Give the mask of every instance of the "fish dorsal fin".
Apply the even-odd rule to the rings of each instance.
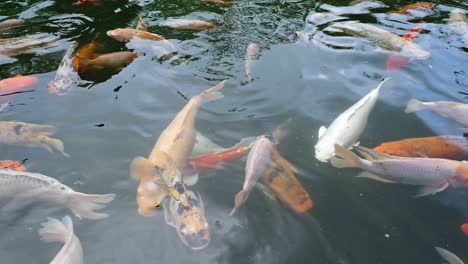
[[[366,100],[361,103],[361,104],[357,106],[355,110],[348,116],[347,121],[350,121],[354,116],[361,108],[365,106],[370,99],[369,93],[367,96],[366,94]]]
[[[320,138],[326,133],[327,129],[325,126],[321,126],[319,129],[318,136]]]

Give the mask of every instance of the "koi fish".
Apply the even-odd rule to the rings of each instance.
[[[245,57],[245,73],[248,80],[246,81],[250,82],[253,80],[252,75],[252,68],[255,61],[259,59],[259,54],[260,50],[259,46],[255,43],[250,43],[247,47]]]
[[[407,64],[410,60],[408,58],[400,56],[396,54],[391,54],[387,60],[387,71],[392,72],[400,69]],[[415,28],[411,29],[408,33],[403,36],[403,38],[409,41],[412,41],[422,28],[422,23],[419,23]]]
[[[411,99],[408,103],[404,113],[411,113],[423,110],[430,110],[440,115],[453,120],[463,125],[468,126],[468,104],[461,103],[449,101],[427,102],[422,102],[415,99]]]
[[[217,0],[201,0],[204,2],[209,3],[223,7],[229,7],[235,4],[231,1]]]
[[[430,57],[430,53],[423,49],[418,45],[397,35],[369,24],[360,23],[355,21],[348,21],[344,22],[336,22],[327,28],[325,29],[328,31],[333,31],[344,32],[344,33],[363,38],[386,50],[397,52],[402,56],[409,58],[424,60]]]
[[[334,145],[337,144],[345,148],[349,148],[360,143],[358,141],[360,136],[366,127],[369,115],[377,102],[380,90],[385,81],[390,78],[386,78],[378,86],[341,114],[332,122],[328,129],[322,125],[319,130],[318,141],[315,147],[315,157],[322,162],[327,162],[334,154]]]
[[[9,78],[1,80],[0,81],[0,94],[1,96],[6,95],[13,94],[21,91],[30,86],[35,85],[38,81],[37,77],[29,76],[16,75],[16,76]]]
[[[406,157],[419,157],[438,158],[458,160],[468,160],[468,140],[466,137],[448,136],[433,136],[435,137],[413,138],[384,143],[374,148],[375,151],[395,156]]]
[[[9,169],[21,172],[26,171],[26,168],[24,167],[22,162],[10,160],[0,160],[0,169]]]
[[[69,48],[65,54],[57,70],[55,75],[54,80],[49,83],[48,90],[50,94],[64,95],[70,92],[71,88],[78,83],[79,77],[73,66],[73,53],[77,45],[75,41]]]
[[[242,139],[239,143],[228,149],[223,150],[219,152],[210,153],[206,153],[195,157],[191,157],[185,170],[186,171],[194,170],[199,174],[203,174],[208,171],[217,169],[221,168],[223,164],[237,160],[243,157],[248,153],[250,149],[250,144],[256,139],[254,137]]]
[[[461,36],[462,36],[466,44],[468,44],[468,27],[466,15],[461,9],[455,9],[450,12],[449,25],[452,30]]]
[[[69,155],[64,152],[64,147],[63,142],[58,139],[49,137],[55,133],[55,127],[47,125],[40,125],[28,123],[20,122],[12,122],[0,121],[0,144],[14,145],[18,145],[28,147],[40,147],[45,149],[52,153],[55,151],[61,152],[64,156],[69,157]]]
[[[78,65],[79,73],[90,71],[100,70],[105,69],[120,70],[125,67],[133,61],[133,60],[139,56],[135,53],[127,51],[122,51],[118,52],[114,52],[101,55],[98,56],[93,59],[79,58]]]
[[[22,19],[7,19],[9,20],[5,20],[1,22],[0,23],[0,32],[3,32],[18,26],[22,24],[25,21]]]
[[[219,91],[224,85],[224,81],[212,87],[193,97],[168,126],[160,135],[153,148],[148,158],[138,157],[133,160],[130,171],[133,178],[140,180],[137,198],[138,206],[140,214],[148,216],[155,213],[155,206],[159,205],[168,193],[164,188],[157,188],[153,185],[147,186],[147,182],[152,182],[156,179],[162,179],[169,187],[173,187],[177,190],[183,191],[185,187],[180,179],[180,173],[186,165],[194,146],[196,133],[194,127],[196,114],[201,105],[204,103],[220,99],[224,96]],[[184,183],[190,186],[189,182],[194,184],[198,178],[197,174],[192,176],[184,176]],[[151,168],[159,168],[156,170]]]
[[[209,225],[206,219],[204,205],[201,196],[197,197],[192,191],[186,189],[184,194],[182,194],[180,200],[177,201],[171,197],[164,206],[164,217],[167,224],[175,228],[180,238],[185,245],[194,250],[200,250],[208,246],[210,239],[210,232]]]
[[[210,22],[198,20],[182,19],[170,19],[162,23],[162,25],[167,27],[179,29],[194,30],[204,30],[212,28],[216,26],[215,24]]]
[[[361,1],[359,2],[349,6],[335,6],[328,4],[324,4],[320,5],[320,9],[325,10],[333,14],[338,15],[347,15],[366,14],[371,13],[371,9],[373,9],[385,7],[385,5],[379,2],[375,1]]]
[[[113,30],[107,31],[107,35],[112,38],[120,42],[128,42],[132,40],[133,38],[137,37],[143,39],[151,40],[156,41],[167,41],[165,38],[157,34],[148,32],[146,31],[136,29],[124,28],[118,28]]]
[[[80,240],[78,238],[74,233],[73,226],[73,222],[69,216],[64,216],[61,221],[53,218],[48,218],[47,222],[41,224],[42,228],[38,231],[41,238],[41,240],[49,242],[59,242],[64,243],[62,248],[50,263],[51,264],[83,264],[83,252]]]
[[[447,264],[464,264],[464,263],[459,257],[452,253],[447,250],[443,249],[444,248],[435,247],[436,250],[441,257],[449,263]]]
[[[246,201],[251,191],[255,185],[262,176],[272,160],[271,156],[274,149],[274,144],[270,139],[263,135],[258,137],[254,143],[252,143],[251,149],[248,156],[246,164],[246,174],[242,190],[236,194],[235,199],[235,204],[230,214],[231,217]]]
[[[313,202],[309,195],[296,177],[297,169],[288,161],[275,149],[272,156],[272,162],[265,171],[261,179],[266,188],[272,192],[277,198],[292,210],[297,213],[304,213],[313,207]]]
[[[398,183],[423,186],[417,196],[423,196],[436,193],[445,190],[448,186],[457,187],[468,187],[468,162],[455,161],[446,159],[422,158],[405,158],[392,156],[361,147],[357,147],[358,152],[367,159],[362,159],[352,152],[336,144],[335,149],[336,157],[331,159],[331,164],[337,168],[359,168],[366,171],[357,177],[363,177],[387,183]]]
[[[464,223],[461,227],[462,232],[466,235],[468,235],[468,223]]]
[[[72,211],[78,218],[93,219],[99,219],[106,218],[108,214],[94,211],[104,208],[107,203],[111,202],[114,198],[116,194],[108,194],[100,195],[80,193],[61,183],[55,179],[39,173],[21,172],[4,169],[0,171],[0,201],[3,205],[2,210],[6,211],[18,209],[38,201],[43,202],[48,202],[63,205]]]
[[[14,56],[19,54],[30,53],[37,53],[43,51],[44,47],[53,45],[58,39],[58,37],[47,34],[43,33],[45,34],[40,34],[30,35],[22,37],[16,38],[0,39],[0,55],[3,55],[5,57]]]
[[[436,4],[429,2],[417,2],[415,3],[403,6],[402,8],[396,11],[392,11],[389,13],[404,14],[410,14],[415,11],[420,11],[427,12],[435,8]]]

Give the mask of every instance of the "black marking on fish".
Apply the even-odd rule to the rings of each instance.
[[[19,124],[14,127],[14,132],[15,130],[16,135],[20,135],[21,133],[21,131],[24,126],[25,125]]]
[[[191,206],[185,206],[185,205],[181,203],[180,202],[177,210],[177,214],[179,215],[183,215],[184,212],[191,210]]]
[[[183,194],[185,192],[185,188],[184,185],[178,182],[178,183],[175,184],[173,188],[177,190],[180,193],[178,194]]]

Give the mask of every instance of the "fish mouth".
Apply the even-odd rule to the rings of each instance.
[[[201,250],[207,247],[210,241],[209,231],[207,230],[201,230],[201,231],[195,234],[182,235],[180,236],[185,245],[192,249],[193,250]]]

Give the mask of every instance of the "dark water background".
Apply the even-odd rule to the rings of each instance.
[[[417,187],[384,184],[354,177],[358,170],[338,170],[316,160],[313,154],[319,127],[330,123],[336,116],[376,86],[383,76],[393,77],[382,91],[360,145],[372,147],[386,141],[443,134],[462,135],[462,130],[453,122],[430,113],[406,114],[402,111],[409,99],[468,101],[461,92],[468,92],[468,66],[467,45],[449,29],[446,23],[451,9],[455,7],[468,9],[465,0],[437,1],[439,10],[424,18],[424,28],[416,42],[432,53],[428,60],[411,62],[399,72],[387,73],[385,63],[388,55],[365,43],[352,50],[336,50],[303,43],[292,43],[288,37],[292,32],[304,30],[307,12],[320,9],[320,1],[277,1],[273,0],[239,1],[232,7],[223,8],[198,1],[144,0],[133,2],[107,0],[102,6],[72,7],[72,1],[58,0],[0,0],[0,18],[24,18],[25,24],[1,36],[5,38],[41,32],[46,32],[59,36],[63,43],[39,55],[20,55],[17,62],[0,65],[0,78],[7,78],[19,74],[36,76],[40,80],[29,92],[16,95],[7,109],[0,113],[0,119],[56,125],[70,159],[41,150],[0,145],[0,159],[27,160],[28,170],[51,176],[79,191],[90,193],[117,193],[117,199],[106,207],[111,216],[101,221],[79,220],[74,217],[75,231],[84,246],[85,263],[353,263],[357,264],[442,263],[433,246],[444,247],[468,262],[468,238],[461,233],[460,225],[468,220],[468,190],[450,188],[434,196],[413,199]],[[241,189],[244,178],[244,163],[240,161],[203,177],[192,189],[202,194],[211,231],[211,244],[203,251],[192,251],[183,245],[173,228],[165,224],[162,213],[152,218],[140,217],[136,210],[136,183],[128,175],[129,162],[136,156],[146,156],[157,137],[186,102],[177,92],[189,97],[223,79],[227,80],[224,99],[204,106],[197,116],[196,128],[222,146],[230,146],[242,138],[268,132],[287,118],[292,117],[292,131],[279,147],[284,156],[301,170],[299,178],[314,201],[314,208],[304,215],[298,215],[254,190],[245,206],[233,217],[228,216],[235,194]],[[149,25],[149,31],[161,34],[178,46],[178,60],[159,61],[148,56],[138,58],[129,66],[108,80],[86,87],[76,87],[66,96],[48,95],[46,84],[54,78],[56,69],[71,42],[77,40],[81,46],[95,39],[100,44],[102,52],[125,50],[125,46],[106,36],[105,31],[120,27],[134,27],[140,12]],[[0,263],[49,263],[62,245],[40,242],[36,231],[47,216],[58,218],[71,213],[63,208],[45,205],[26,209],[15,215],[0,215]],[[420,18],[398,21],[389,18],[386,12],[398,9],[412,1],[383,0],[388,7],[374,10],[375,14],[353,15],[353,19],[368,23],[377,23],[394,33],[403,34],[416,25]],[[197,33],[158,26],[165,19],[178,17],[217,20],[219,27]],[[250,42],[257,42],[262,50],[260,59],[253,68],[254,82],[245,85],[244,66],[245,49]],[[349,5],[348,1],[326,1],[334,6]]]

